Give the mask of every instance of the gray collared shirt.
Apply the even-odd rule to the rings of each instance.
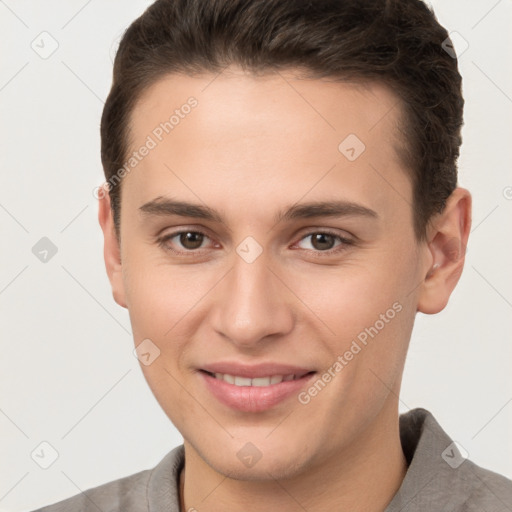
[[[461,451],[444,431],[429,411],[421,408],[416,408],[400,416],[400,435],[402,448],[408,464],[407,473],[399,489],[385,510],[387,512],[512,512],[512,480],[478,466],[462,456]],[[180,445],[168,453],[156,467],[104,484],[52,505],[39,509],[33,512],[62,512],[66,511],[97,512],[179,512],[179,475],[184,463],[184,447]]]

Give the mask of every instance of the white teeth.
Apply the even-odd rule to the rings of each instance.
[[[251,380],[252,379],[243,377],[235,376],[234,380],[234,384],[238,386],[251,386]]]
[[[276,375],[265,377],[249,378],[227,374],[215,373],[215,378],[220,380],[224,380],[225,382],[239,386],[253,386],[258,387],[267,386],[280,383],[284,381],[290,381],[295,379],[295,374],[285,375]]]
[[[253,386],[266,386],[270,385],[271,381],[271,378],[269,377],[262,377],[260,378],[253,378],[251,384]]]
[[[274,384],[282,382],[283,378],[283,376],[279,375],[275,375],[270,378],[270,384]]]
[[[216,378],[220,378],[222,381],[222,379],[231,384],[235,384],[235,377],[231,375],[227,374],[221,375],[223,374],[215,374]],[[217,375],[220,375],[220,377],[217,377]]]

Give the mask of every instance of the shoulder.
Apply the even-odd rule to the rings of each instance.
[[[131,512],[146,510],[145,506],[146,500],[146,489],[151,470],[145,470],[138,473],[106,483],[96,487],[87,490],[64,500],[41,508],[33,512],[66,512],[74,510],[84,512],[96,512],[100,510],[103,512],[112,512],[116,511]]]
[[[430,412],[421,408],[417,408],[400,415],[400,437],[404,454],[408,464],[406,475],[398,491],[385,512],[407,512],[415,510],[429,511],[448,510],[452,512],[512,512],[512,481],[504,476],[479,466],[467,458],[467,452],[445,432]]]
[[[67,512],[76,510],[82,512],[142,512],[157,509],[173,511],[178,509],[178,488],[177,484],[180,470],[184,463],[184,450],[182,444],[169,452],[164,457],[154,468],[145,470],[89,489],[69,498],[33,511],[34,512]]]
[[[469,512],[480,512],[483,510],[491,512],[509,512],[512,508],[512,481],[504,476],[479,466],[469,460],[465,460],[459,469],[461,470],[459,477],[460,481],[467,486],[467,496],[460,511]]]

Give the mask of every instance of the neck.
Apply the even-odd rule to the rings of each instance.
[[[387,413],[384,408],[374,422],[351,443],[349,447],[292,478],[284,480],[250,481],[234,480],[213,470],[185,440],[186,469],[180,474],[180,503],[182,511],[195,510],[194,505],[207,512],[232,512],[249,508],[254,512],[266,512],[270,510],[306,510],[316,512],[328,510],[349,510],[353,512],[383,512],[398,490],[406,474],[407,466],[400,442],[397,404]]]

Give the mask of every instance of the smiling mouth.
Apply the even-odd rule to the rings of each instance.
[[[204,370],[199,370],[202,372],[218,380],[226,382],[226,383],[241,387],[264,387],[279,384],[282,382],[286,382],[303,379],[304,377],[309,376],[317,372],[313,371],[300,374],[272,375],[253,378],[229,374],[215,373]]]

